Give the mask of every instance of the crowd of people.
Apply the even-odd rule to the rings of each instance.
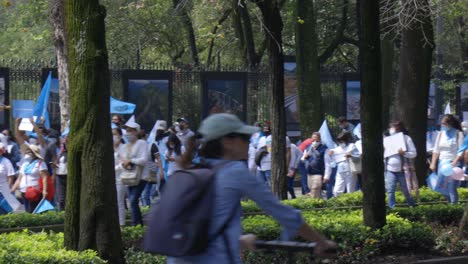
[[[313,132],[311,137],[293,144],[287,139],[287,151],[288,171],[287,176],[288,192],[291,198],[297,198],[293,186],[296,173],[300,175],[301,194],[315,198],[327,198],[336,197],[344,193],[351,193],[361,189],[361,166],[362,145],[360,127],[356,127],[343,117],[339,117],[338,122],[341,132],[336,136],[334,141],[323,142],[319,132]],[[450,164],[452,168],[462,168],[468,161],[465,157],[465,152],[468,148],[468,137],[464,137],[468,130],[468,122],[462,124],[455,116],[448,114],[442,118],[439,131],[431,128],[427,133],[427,153],[420,154],[428,157],[428,165],[430,169],[437,177],[437,181],[433,189],[443,194],[451,205],[458,202],[457,188],[466,186],[466,180],[442,173],[441,166],[445,164]],[[418,154],[412,139],[401,120],[390,123],[388,129],[383,136],[390,137],[400,133],[404,145],[395,152],[383,158],[385,166],[385,186],[388,196],[388,207],[393,208],[396,204],[395,193],[398,183],[408,205],[415,206],[419,196],[419,186],[414,163],[415,159]],[[258,180],[269,186],[271,173],[271,128],[269,123],[264,123],[261,131],[252,136],[249,151],[249,169],[256,175]],[[468,166],[464,166],[464,176],[466,179],[468,172]]]
[[[132,116],[126,123],[120,115],[114,115],[111,119],[115,162],[116,184],[120,226],[124,226],[126,208],[130,210],[133,225],[143,224],[140,206],[150,206],[156,197],[160,195],[165,183],[176,171],[184,168],[181,164],[187,150],[196,148],[196,134],[191,130],[189,121],[185,118],[179,118],[173,127],[168,127],[167,122],[159,119],[150,134],[144,131]],[[58,210],[65,210],[67,170],[67,156],[68,130],[61,134],[52,129],[46,129],[43,124],[34,122],[34,132],[19,131],[17,119],[15,133],[5,129],[0,135],[0,201],[14,195],[24,206],[26,212],[33,212],[42,197],[53,202]],[[361,134],[353,124],[341,116],[338,121],[341,130],[333,142],[323,142],[320,132],[312,132],[311,137],[294,144],[286,137],[287,161],[288,166],[287,179],[287,189],[291,198],[297,198],[294,188],[295,176],[299,174],[302,195],[326,199],[357,191],[361,186],[361,157],[362,153]],[[462,128],[461,123],[452,115],[445,115],[441,122],[440,131],[428,131],[428,150],[432,157],[429,162],[430,169],[438,175],[437,190],[445,195],[450,203],[458,202],[457,187],[464,186],[466,182],[442,175],[440,167],[445,164],[461,168],[465,163],[465,152],[468,148],[468,136],[465,141],[466,128]],[[398,183],[408,205],[415,206],[419,193],[418,181],[415,173],[414,160],[418,154],[412,140],[402,121],[391,122],[385,136],[391,136],[403,132],[405,146],[392,155],[385,157],[385,185],[388,196],[388,207],[393,208],[396,202],[395,193]],[[269,187],[271,183],[271,153],[272,139],[270,123],[257,124],[259,131],[250,135],[247,162],[247,167],[257,181]],[[8,208],[0,207],[0,213],[8,213]]]

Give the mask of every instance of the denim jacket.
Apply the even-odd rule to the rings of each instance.
[[[214,236],[217,231],[229,220],[223,233],[211,242],[204,253],[196,256],[174,257],[168,257],[167,263],[201,263],[205,264],[232,263],[241,263],[240,256],[240,247],[239,238],[242,233],[241,220],[241,211],[240,200],[244,196],[256,202],[267,214],[271,215],[280,223],[283,228],[282,239],[291,239],[296,235],[297,231],[304,221],[299,210],[292,208],[281,203],[264,184],[259,183],[254,175],[249,172],[246,161],[206,160],[210,165],[214,166],[220,162],[227,162],[218,172],[215,179],[216,189],[216,195],[212,218],[212,222],[209,229],[209,235]]]

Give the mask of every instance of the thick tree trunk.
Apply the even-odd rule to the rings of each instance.
[[[386,214],[385,199],[384,178],[383,154],[382,123],[380,122],[382,115],[381,72],[380,47],[379,10],[379,1],[369,0],[358,0],[359,16],[360,46],[359,51],[360,57],[361,79],[361,116],[363,140],[363,154],[362,158],[363,168],[362,176],[363,202],[363,208],[364,224],[373,228],[380,228],[386,224]]]
[[[382,73],[381,78],[382,100],[382,124],[384,128],[388,126],[391,120],[392,115],[391,112],[392,106],[394,101],[395,91],[393,83],[393,72],[394,52],[394,48],[393,41],[390,37],[386,36],[381,41],[381,52],[382,50],[381,63],[382,67],[381,69]]]
[[[302,138],[310,136],[311,133],[319,129],[323,120],[321,92],[320,79],[320,70],[317,47],[318,44],[316,32],[316,20],[314,12],[314,0],[297,0],[296,7],[297,16],[300,21],[296,22],[296,56],[297,86],[299,98],[299,115]]]
[[[430,15],[421,10],[427,9],[418,9],[415,15],[417,16],[410,28],[402,30],[402,40],[399,63],[399,83],[397,88],[396,103],[396,107],[400,118],[406,125],[415,144],[418,155],[415,160],[416,173],[420,182],[423,182],[427,176],[426,149],[427,111],[433,47],[433,29]],[[428,3],[427,0],[418,0],[418,6],[427,7]]]
[[[394,15],[393,4],[393,0],[381,0],[381,10],[385,10],[385,18],[383,18],[385,22],[381,24],[383,38],[381,38],[381,63],[382,67],[381,69],[382,73],[381,77],[382,99],[382,123],[384,128],[386,128],[395,116],[390,112],[394,103],[395,92],[393,76],[393,68],[395,57],[394,43],[395,33],[394,25],[395,21],[390,18]]]
[[[70,249],[79,250],[96,249],[100,257],[107,260],[111,263],[125,263],[124,259],[117,213],[117,202],[115,184],[114,163],[110,125],[102,125],[109,123],[110,117],[109,111],[110,79],[106,46],[104,20],[106,13],[104,7],[100,6],[98,1],[88,0],[64,0],[64,21],[67,43],[68,62],[69,70],[74,73],[70,76],[71,114],[70,141],[68,148],[68,163],[67,210],[65,216],[65,246]]]
[[[184,25],[185,29],[187,33],[187,38],[190,49],[192,60],[194,64],[194,66],[199,66],[200,62],[199,61],[198,51],[196,41],[195,33],[191,19],[188,13],[188,12],[184,6],[179,6],[181,0],[173,0],[173,2],[174,8],[179,9],[180,14],[182,17],[182,21]],[[188,2],[184,2],[185,5]]]
[[[63,0],[51,0],[50,5],[51,9],[50,16],[54,29],[54,43],[57,60],[58,69],[59,87],[59,102],[61,121],[61,131],[63,132],[68,125],[70,104],[69,103],[69,74],[67,60],[67,55],[65,45],[65,37],[63,15]]]
[[[270,87],[269,92],[271,99],[271,114],[273,142],[272,143],[271,168],[272,191],[281,199],[287,199],[286,172],[286,146],[285,142],[286,132],[286,124],[284,104],[284,58],[282,46],[282,33],[283,25],[278,2],[275,0],[265,1],[257,2],[257,5],[261,11],[267,40],[267,48],[269,56],[269,63]]]
[[[236,33],[239,39],[240,49],[244,62],[245,67],[248,68],[250,73],[251,73],[248,84],[248,90],[252,97],[251,103],[249,105],[250,109],[249,111],[248,122],[252,123],[258,120],[260,114],[258,111],[258,74],[258,68],[263,52],[260,48],[260,54],[256,52],[256,48],[250,15],[245,0],[232,0],[232,2],[234,13],[233,20]]]

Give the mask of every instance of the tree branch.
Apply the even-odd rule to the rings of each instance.
[[[342,15],[342,16],[339,28],[337,30],[335,37],[328,47],[325,50],[319,57],[319,62],[320,64],[324,64],[333,54],[337,47],[342,43],[347,23],[347,16],[348,10],[349,0],[343,0]]]
[[[232,11],[232,9],[230,8],[226,10],[218,21],[217,25],[213,28],[212,32],[211,32],[213,36],[210,43],[209,48],[208,56],[207,61],[207,65],[208,67],[211,65],[212,59],[211,61],[212,56],[212,52],[214,44],[214,42],[216,38],[216,33],[220,26],[230,15]]]

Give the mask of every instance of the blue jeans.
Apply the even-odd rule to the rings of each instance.
[[[267,185],[267,186],[271,187],[271,170],[269,170],[263,171],[257,170],[257,177],[258,181]]]
[[[329,199],[333,197],[333,191],[335,183],[336,176],[337,170],[336,168],[333,168],[330,177],[329,181],[326,184],[325,182],[326,195],[327,199]]]
[[[307,173],[307,169],[306,171],[305,165],[303,161],[299,161],[298,168],[298,170],[301,176],[301,180],[302,194],[304,195],[308,193],[310,193],[310,189],[308,188],[308,184],[307,180],[308,178]]]
[[[141,180],[138,185],[134,186],[129,186],[128,189],[128,194],[130,202],[131,210],[131,216],[132,224],[135,225],[143,225],[142,217],[139,205],[139,199],[147,182],[142,180]]]
[[[404,172],[396,172],[386,171],[385,180],[385,184],[388,195],[388,204],[390,208],[394,208],[396,203],[395,193],[397,184],[399,181],[401,190],[405,197],[406,201],[409,206],[415,206],[415,204],[414,200],[409,193]]]
[[[287,189],[289,193],[290,194],[292,199],[295,199],[296,197],[294,190],[294,177],[287,177]]]
[[[156,195],[156,184],[148,181],[144,188],[142,195],[142,202],[143,206],[151,206],[151,199],[155,197]]]
[[[457,203],[459,198],[458,194],[457,189],[459,186],[460,181],[454,180],[451,176],[447,177],[441,174],[441,166],[447,163],[451,163],[451,160],[439,160],[438,165],[438,186],[440,186],[442,190],[446,188],[446,190],[442,193],[447,199],[450,204],[452,204]]]

